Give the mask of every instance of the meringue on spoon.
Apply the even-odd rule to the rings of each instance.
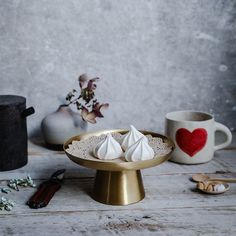
[[[229,190],[229,185],[226,183],[218,181],[206,181],[202,182],[198,182],[196,188],[197,186],[197,189],[205,193],[210,194],[221,194]]]
[[[108,133],[104,140],[100,141],[94,149],[93,152],[94,156],[100,159],[109,160],[115,159],[120,157],[123,156],[123,151],[119,143],[114,139],[110,133]]]
[[[229,190],[229,185],[226,183],[235,183],[236,181],[236,179],[232,178],[211,178],[210,176],[203,174],[197,174],[192,176],[192,180],[196,182],[198,182],[196,187],[201,191],[210,194],[220,194],[225,192]]]

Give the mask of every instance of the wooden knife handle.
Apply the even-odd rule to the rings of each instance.
[[[35,208],[33,209],[41,208],[47,206],[51,199],[58,190],[60,189],[61,185],[58,181],[54,180],[50,180],[41,184],[35,194],[31,197],[27,203],[28,204],[30,208]]]

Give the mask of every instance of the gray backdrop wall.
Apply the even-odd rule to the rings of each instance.
[[[28,123],[30,132],[37,130],[43,117],[56,109],[65,95],[76,85],[77,76],[85,72],[92,76],[100,76],[103,80],[99,83],[97,91],[101,101],[110,102],[110,109],[106,111],[104,119],[100,119],[98,123],[89,129],[124,127],[131,123],[140,128],[150,129],[163,132],[164,114],[172,110],[189,109],[203,110],[214,114],[217,120],[226,124],[233,130],[236,126],[236,1],[226,0],[178,0],[174,1],[162,0],[122,0],[118,1],[106,0],[83,1],[75,0],[0,0],[0,94],[20,94],[27,97],[28,105],[33,105],[37,113],[29,118]]]

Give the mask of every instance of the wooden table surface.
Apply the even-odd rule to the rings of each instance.
[[[45,148],[39,148],[34,145],[30,144],[29,149],[29,161],[26,166],[17,170],[5,172],[0,172],[0,187],[6,186],[9,179],[14,178],[25,178],[28,173],[38,184],[49,177],[57,169],[66,168],[65,180],[61,189],[56,194],[47,207],[39,209],[30,209],[25,203],[34,192],[34,188],[21,188],[19,192],[14,191],[8,194],[0,193],[0,196],[4,196],[15,201],[16,205],[11,212],[0,211],[0,235],[96,235],[168,235],[236,235],[236,184],[231,184],[229,191],[221,195],[205,195],[195,190],[195,184],[189,180],[194,173],[205,173],[219,177],[236,177],[236,147],[235,142],[227,149],[216,152],[215,157],[211,162],[199,165],[183,165],[167,162],[159,166],[142,171],[146,195],[145,199],[136,204],[125,206],[112,206],[99,203],[93,200],[89,195],[92,188],[95,171],[78,166],[69,160],[63,152],[52,151]]]

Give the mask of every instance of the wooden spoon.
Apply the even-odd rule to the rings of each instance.
[[[236,183],[236,178],[212,178],[207,175],[203,174],[197,174],[192,176],[192,180],[196,182],[203,182],[208,181],[206,182],[213,181],[218,181],[226,183]]]
[[[198,182],[197,186],[197,190],[198,189],[203,192],[209,194],[221,194],[229,190],[229,185],[226,183],[225,183],[218,181],[206,181],[204,182]],[[212,186],[220,184],[224,185],[224,189],[221,191],[214,191],[214,187]]]

